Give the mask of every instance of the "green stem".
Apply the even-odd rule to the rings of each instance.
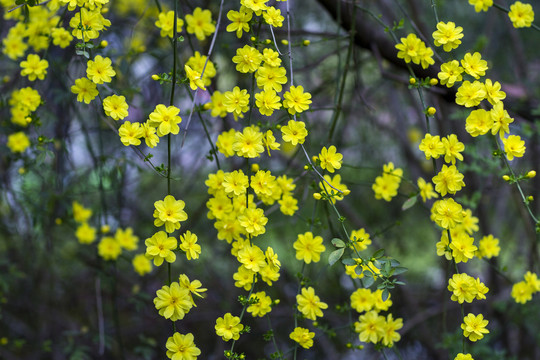
[[[433,0],[431,0],[431,4],[434,14],[437,24],[440,22],[439,19],[436,7],[435,1]]]
[[[350,37],[348,49],[346,57],[345,67],[341,79],[341,83],[338,97],[333,114],[331,122],[331,125],[328,137],[328,142],[330,142],[333,136],[337,122],[341,112],[343,99],[343,96],[350,64],[351,55],[354,47],[354,43],[356,20],[356,8],[357,7],[353,6],[352,15],[351,28],[349,36]]]
[[[269,314],[267,314],[268,325],[272,334],[272,341],[275,349],[280,359],[284,359],[283,358],[281,351],[280,351],[275,338],[273,329],[271,321]]]

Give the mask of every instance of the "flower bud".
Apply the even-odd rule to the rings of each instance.
[[[310,40],[307,40],[307,39],[303,41],[303,45],[306,46],[310,45]]]
[[[528,177],[526,178],[534,178],[536,175],[536,171],[532,170],[528,172],[526,176]]]
[[[288,40],[284,39],[281,41],[283,45],[288,45],[289,44]]]
[[[104,48],[108,46],[108,41],[104,40],[103,39],[100,43],[100,47]]]
[[[319,193],[314,193],[313,196],[314,199],[319,200],[322,198],[321,194]]]
[[[510,179],[511,178],[507,175],[503,175],[502,177],[504,181],[509,181]]]
[[[427,110],[427,114],[428,116],[432,116],[435,115],[436,111],[437,110],[433,107],[429,107]]]
[[[417,82],[415,78],[411,77],[409,80],[409,84],[413,85],[417,83],[415,82]]]
[[[431,86],[434,86],[438,84],[438,79],[433,78],[429,80],[431,81],[429,82]]]
[[[160,76],[156,74],[153,74],[152,77],[152,79],[156,81],[160,80]]]
[[[255,172],[259,171],[259,165],[257,163],[253,163],[255,164],[252,164],[251,169],[252,172],[257,173]]]

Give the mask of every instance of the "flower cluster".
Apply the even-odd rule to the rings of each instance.
[[[540,291],[540,281],[536,273],[528,271],[524,276],[524,280],[520,281],[512,286],[511,295],[514,300],[518,303],[524,304],[532,299],[532,296],[536,293]]]
[[[383,166],[383,174],[376,177],[375,182],[372,186],[376,199],[383,199],[388,202],[394,197],[397,196],[399,187],[402,179],[403,174],[403,170],[399,168],[394,168],[394,165],[391,161]]]

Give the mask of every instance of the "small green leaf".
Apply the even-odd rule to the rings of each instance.
[[[331,241],[331,242],[335,247],[340,248],[344,248],[346,246],[345,242],[338,238],[333,238]]]
[[[395,281],[395,284],[398,285],[405,285],[405,283],[401,281]]]
[[[384,251],[384,249],[380,249],[376,251],[372,256],[372,258],[378,259],[382,257],[384,254],[385,249]]]
[[[362,279],[363,286],[366,288],[370,287],[375,281],[376,280],[372,277],[366,277]]]
[[[385,288],[382,292],[382,300],[385,301],[389,298],[390,294],[388,290],[386,289]]]
[[[397,266],[399,267],[395,267],[393,268],[394,272],[393,270],[393,275],[398,275],[406,272],[409,270],[405,267],[403,267]]]
[[[330,253],[328,260],[330,266],[331,266],[337,262],[342,256],[344,252],[344,248],[340,248]]]
[[[412,207],[416,204],[417,200],[417,196],[416,195],[412,197],[411,197],[405,201],[403,205],[402,206],[402,211],[405,211]]]
[[[345,265],[352,266],[357,264],[355,260],[351,258],[343,258],[345,259],[341,259],[341,262]]]

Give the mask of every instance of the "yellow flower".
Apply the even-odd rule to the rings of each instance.
[[[477,253],[477,257],[481,258],[485,257],[489,259],[493,257],[497,257],[500,252],[499,239],[495,238],[492,234],[485,236],[479,241],[479,249]]]
[[[461,64],[465,72],[470,75],[476,79],[480,77],[485,75],[485,71],[488,69],[487,62],[481,58],[481,54],[478,52],[473,53],[475,54],[466,53],[464,57],[461,61]]]
[[[359,333],[359,337],[360,341],[365,342],[370,342],[375,344],[381,340],[384,335],[384,331],[385,319],[383,316],[379,316],[376,311],[372,310],[363,315],[359,317],[360,322],[355,322],[355,331]]]
[[[236,116],[240,116],[243,113],[247,112],[249,108],[249,102],[250,96],[245,89],[240,90],[239,86],[235,86],[232,91],[228,91],[224,93],[224,99],[223,103],[227,111],[227,112],[235,114]]]
[[[342,154],[338,153],[336,148],[333,144],[329,148],[323,147],[318,157],[322,169],[325,169],[331,173],[334,173],[336,169],[340,169],[341,167],[343,156]]]
[[[48,61],[44,59],[43,60],[36,54],[30,54],[27,56],[27,60],[21,62],[20,66],[22,67],[21,74],[23,76],[28,76],[29,81],[33,81],[37,78],[42,81],[47,73]]]
[[[193,306],[190,296],[189,290],[180,286],[178,282],[174,282],[169,286],[164,286],[156,292],[156,298],[153,299],[154,304],[160,315],[170,320],[175,321],[183,319]]]
[[[461,39],[464,35],[462,34],[463,28],[460,26],[456,26],[454,22],[450,21],[446,23],[440,21],[437,25],[437,30],[432,34],[434,41],[435,46],[439,46],[443,45],[444,51],[448,52],[452,50],[457,48],[461,43]]]
[[[448,165],[443,165],[442,168],[438,174],[431,179],[435,185],[435,190],[441,194],[441,196],[445,196],[447,193],[454,194],[462,188],[465,184],[463,181],[464,175],[460,173],[454,165],[446,166]]]
[[[284,18],[281,14],[281,10],[276,8],[272,6],[269,6],[263,14],[263,17],[266,23],[272,26],[277,28],[282,27],[283,22]]]
[[[510,6],[510,10],[508,15],[512,23],[515,28],[530,27],[534,19],[534,12],[532,7],[530,4],[519,2],[521,1],[517,1]]]
[[[11,152],[16,153],[21,153],[25,151],[30,145],[30,142],[27,136],[24,132],[18,132],[11,134],[8,136],[7,145],[11,151]]]
[[[103,237],[98,245],[98,254],[105,260],[116,260],[121,253],[122,249],[119,243],[112,237]]]
[[[237,155],[247,158],[253,158],[258,157],[264,152],[263,139],[263,134],[256,128],[251,126],[249,127],[245,127],[242,132],[238,131],[235,134],[235,138],[231,148],[235,151]]]
[[[483,109],[472,110],[466,120],[466,124],[465,129],[471,136],[475,137],[486,134],[492,129],[493,125],[492,113],[487,111]]]
[[[475,81],[472,83],[468,81],[464,81],[457,91],[456,96],[456,104],[466,107],[471,107],[478,106],[482,100],[486,97],[485,85],[478,81]]]
[[[501,101],[496,103],[490,111],[490,115],[493,121],[493,124],[491,130],[492,135],[496,135],[498,133],[500,138],[503,139],[505,134],[507,134],[510,132],[509,128],[509,124],[515,120],[510,117],[508,113],[504,108],[503,102]]]
[[[272,299],[266,295],[265,291],[261,291],[256,293],[255,293],[250,296],[250,300],[257,299],[259,300],[256,303],[252,304],[247,307],[247,311],[254,317],[262,317],[271,311]]]
[[[247,208],[238,218],[239,223],[245,230],[249,234],[253,237],[264,234],[266,230],[264,226],[268,223],[268,218],[264,216],[264,211],[259,208]]]
[[[243,32],[249,32],[249,22],[252,18],[252,12],[237,11],[231,10],[227,14],[227,18],[232,22],[228,25],[226,29],[227,32],[236,32],[236,36],[241,39]]]
[[[180,236],[180,249],[186,253],[187,260],[198,259],[201,252],[201,246],[196,243],[198,239],[197,235],[192,233],[188,230],[184,234]]]
[[[486,334],[490,332],[486,328],[488,321],[484,319],[482,313],[476,316],[470,312],[464,319],[464,322],[460,325],[463,330],[463,335],[473,342],[474,342],[483,338],[485,333]]]
[[[296,327],[293,332],[290,333],[289,337],[296,342],[301,346],[306,349],[312,348],[313,344],[313,339],[316,333],[312,332],[311,332],[307,329],[300,327]]]
[[[155,217],[154,224],[157,227],[164,225],[167,233],[172,233],[176,229],[180,229],[180,222],[187,220],[188,216],[184,210],[185,205],[184,201],[180,200],[176,200],[172,195],[168,195],[162,200],[154,202],[155,210],[153,216]]]
[[[152,268],[152,265],[149,259],[143,254],[139,254],[134,257],[132,261],[132,265],[135,271],[141,276],[151,272]]]
[[[204,9],[203,11],[200,7],[196,7],[193,13],[186,15],[187,32],[191,34],[195,34],[198,40],[202,41],[208,36],[215,32],[215,26],[212,22],[210,10]]]
[[[289,120],[287,125],[281,127],[282,136],[283,140],[292,144],[292,145],[303,144],[305,140],[305,137],[309,134],[305,127],[305,123],[301,121]]]
[[[64,48],[68,47],[73,39],[73,36],[65,29],[61,27],[56,27],[58,28],[53,28],[51,31],[51,36],[53,40],[53,44],[62,48]]]
[[[255,94],[256,103],[255,103],[259,110],[262,115],[269,116],[273,114],[274,110],[278,110],[282,107],[281,100],[279,96],[274,90],[270,90],[266,91],[263,91],[259,93]]]
[[[71,86],[71,92],[77,95],[77,101],[84,102],[88,104],[98,95],[98,91],[95,83],[86,78],[80,78],[75,80],[75,84]]]
[[[113,95],[106,97],[103,101],[103,106],[105,114],[109,116],[115,120],[123,119],[128,116],[128,109],[129,107],[125,100],[124,96]]]
[[[425,202],[429,199],[438,197],[438,194],[433,190],[433,186],[431,183],[427,183],[423,178],[418,178],[417,180],[417,184],[419,189],[420,195],[422,198],[423,202]]]
[[[148,123],[152,126],[157,128],[157,134],[161,137],[171,133],[175,135],[179,133],[179,128],[178,124],[181,123],[182,119],[179,115],[180,109],[174,106],[166,106],[162,104],[158,104],[153,112],[149,116]]]
[[[88,60],[87,65],[87,77],[95,83],[100,84],[111,82],[112,79],[116,74],[115,70],[112,67],[112,63],[111,59],[107,57],[103,58],[101,55],[97,55],[93,60]]]
[[[310,104],[312,103],[311,98],[311,94],[308,92],[304,92],[303,86],[291,86],[289,90],[283,94],[284,99],[283,104],[284,108],[288,109],[289,113],[292,115],[308,110]]]
[[[350,235],[350,239],[357,251],[362,251],[366,249],[372,242],[370,238],[370,234],[366,232],[367,231],[363,228],[357,230],[353,230]]]
[[[372,310],[375,305],[375,301],[374,294],[369,289],[359,288],[352,293],[350,297],[350,301],[351,307],[360,313]]]
[[[138,246],[138,244],[139,238],[135,235],[133,234],[133,230],[130,226],[124,230],[120,228],[118,228],[116,232],[114,237],[117,242],[119,243],[121,247],[127,250],[136,250]]]
[[[173,263],[176,259],[176,254],[172,251],[177,248],[177,240],[173,237],[168,237],[164,231],[160,231],[156,233],[151,237],[145,240],[146,250],[145,256],[148,258],[153,260],[155,266],[160,266],[165,260],[169,263]]]
[[[192,90],[196,90],[199,88],[202,90],[206,90],[202,79],[201,78],[201,74],[197,71],[193,70],[191,67],[186,64],[184,67],[187,77],[188,78],[190,83],[190,87]]]
[[[502,139],[503,144],[505,153],[508,160],[511,161],[516,157],[522,157],[526,151],[525,143],[520,136],[516,135],[511,135],[506,138]]]
[[[74,220],[79,223],[85,223],[90,218],[92,214],[92,210],[85,207],[76,201],[73,201],[72,205],[73,213]]]
[[[175,332],[172,337],[169,337],[166,343],[166,347],[167,349],[166,354],[168,358],[175,360],[195,360],[201,353],[200,349],[195,346],[193,333],[189,333],[185,335]]]
[[[475,11],[477,12],[486,11],[493,5],[493,0],[469,0],[469,4],[473,5],[475,7]]]
[[[226,313],[223,318],[219,317],[216,321],[215,329],[218,336],[221,336],[224,341],[228,341],[232,339],[238,340],[240,336],[240,332],[243,330],[244,326],[240,322],[240,317],[234,316],[230,313]]]
[[[96,229],[85,222],[84,222],[79,226],[77,227],[76,232],[75,234],[78,240],[81,244],[89,244],[95,241],[96,239]]]
[[[319,236],[313,236],[312,232],[305,232],[307,233],[297,235],[297,239],[294,243],[293,246],[296,251],[296,258],[301,261],[303,261],[308,264],[312,262],[319,262],[321,253],[325,251],[325,247],[323,244],[323,238]]]
[[[174,34],[174,11],[170,10],[172,11],[158,13],[158,19],[155,23],[155,26],[159,28],[161,37],[166,37],[173,38]],[[181,32],[184,24],[183,20],[177,17],[177,33]]]
[[[320,300],[320,299],[315,293],[313,287],[302,288],[301,293],[296,296],[296,300],[298,305],[298,311],[302,313],[307,319],[314,320],[318,317],[324,316],[322,310],[327,309],[328,305]]]
[[[126,146],[133,145],[137,146],[141,143],[140,139],[143,135],[143,130],[140,126],[140,123],[136,122],[132,123],[130,121],[126,121],[119,127],[119,134],[121,142]]]
[[[263,59],[262,54],[256,49],[248,45],[246,45],[242,48],[237,49],[236,54],[231,60],[236,64],[236,70],[242,73],[246,73],[255,72],[259,67]]]
[[[230,195],[239,196],[245,193],[248,187],[249,183],[249,178],[244,174],[242,170],[236,170],[229,173],[225,173],[223,181],[223,186],[226,193]]]

